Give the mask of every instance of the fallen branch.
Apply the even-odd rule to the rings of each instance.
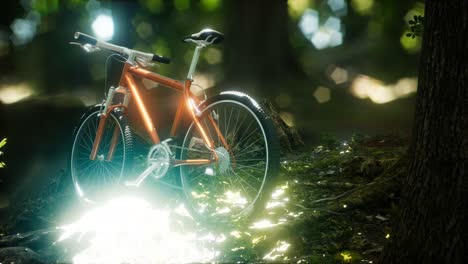
[[[333,201],[350,194],[357,190],[358,189],[362,188],[364,186],[361,186],[347,191],[339,195],[333,197],[329,197],[316,200],[312,201],[312,204],[323,202],[329,201]]]
[[[306,211],[322,211],[337,215],[342,215],[344,214],[340,213],[329,210],[321,208],[309,208],[299,204],[293,204],[296,206]]]

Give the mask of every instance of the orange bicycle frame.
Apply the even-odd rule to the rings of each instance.
[[[184,83],[152,72],[125,62],[120,81],[119,86],[127,88],[135,99],[138,111],[143,120],[145,129],[150,136],[153,144],[160,144],[160,139],[158,133],[140,95],[134,76],[150,80],[176,90],[182,92],[183,103],[178,104],[174,120],[171,127],[170,136],[175,136],[181,122],[185,107],[187,107],[196,127],[202,136],[204,141],[211,151],[214,159],[175,160],[175,165],[192,165],[207,164],[219,160],[214,148],[214,141],[206,132],[199,119],[197,106],[201,102],[190,91],[192,80],[187,79]],[[101,113],[100,120],[90,156],[91,161],[96,159],[97,153],[105,127],[106,120],[109,114],[114,108],[121,107],[127,110],[126,104],[116,104],[107,108],[105,113]],[[115,146],[118,141],[118,127],[116,127],[112,137],[109,151],[107,155],[107,160],[111,160],[115,149]],[[225,148],[229,150],[227,142],[210,114],[208,118],[216,133]]]

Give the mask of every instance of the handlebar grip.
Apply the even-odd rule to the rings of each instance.
[[[82,42],[93,45],[96,45],[97,43],[97,39],[91,36],[84,34],[80,32],[76,32],[74,36],[74,37],[77,41]]]
[[[170,63],[170,59],[165,57],[160,56],[155,54],[153,54],[152,61],[156,62],[165,63],[163,64],[168,64]]]

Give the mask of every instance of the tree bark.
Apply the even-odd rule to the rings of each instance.
[[[467,212],[468,200],[467,167],[468,139],[467,114],[468,94],[468,0],[440,1],[430,0],[425,2],[425,20],[423,42],[420,66],[418,92],[412,143],[409,151],[410,163],[402,194],[399,215],[393,226],[392,239],[385,248],[381,259],[381,263],[468,263],[468,226]]]

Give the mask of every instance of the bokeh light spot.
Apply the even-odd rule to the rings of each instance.
[[[38,19],[36,15],[30,15],[24,19],[20,18],[14,20],[11,25],[10,27],[13,33],[12,38],[11,36],[12,42],[16,45],[22,45],[27,43],[31,41],[36,34],[37,29],[38,21],[40,18]]]
[[[219,50],[215,48],[208,48],[205,53],[204,57],[209,64],[218,64],[222,62],[222,52]]]
[[[97,38],[101,39],[105,41],[110,40],[112,37],[114,33],[114,25],[112,17],[109,15],[107,15],[102,14],[97,16],[95,20],[93,21],[92,26],[93,31]]]
[[[332,79],[335,83],[336,84],[341,84],[345,83],[348,79],[348,73],[345,69],[338,67],[334,67],[334,65],[329,75],[330,79]]]
[[[219,6],[220,5],[220,1],[218,0],[202,0],[201,3],[202,6],[204,10],[208,11],[212,11],[216,10]]]
[[[339,18],[335,17],[332,16],[327,19],[324,25],[327,29],[335,31],[340,31],[341,27],[341,20]]]
[[[311,39],[312,44],[318,49],[323,49],[327,47],[329,43],[330,39],[330,34],[323,28],[322,28],[316,33],[315,33]]]
[[[30,96],[34,94],[33,90],[28,84],[24,83],[17,83],[19,84],[14,84],[4,85],[0,86],[0,101],[5,104],[9,104],[14,103],[29,97]]]
[[[374,5],[374,0],[354,0],[350,2],[354,10],[359,14],[363,15],[367,15],[371,13],[373,5]]]
[[[347,11],[347,5],[345,1],[346,0],[328,0],[327,3],[332,11],[336,14],[341,16],[346,15]]]
[[[313,95],[317,101],[317,102],[321,103],[325,103],[329,101],[331,98],[331,96],[330,89],[325,87],[319,86],[315,91]]]
[[[288,0],[288,9],[291,16],[297,18],[295,17],[299,17],[309,6],[309,0]]]
[[[386,85],[381,81],[371,77],[364,75],[360,75],[356,77],[351,85],[351,92],[354,96],[358,98],[363,99],[369,98],[373,102],[378,104],[382,104],[390,102],[397,99],[406,97],[411,94],[416,92],[417,88],[417,78],[403,78],[399,80],[396,84],[392,85]]]
[[[210,88],[213,87],[216,83],[215,79],[213,75],[199,73],[194,76],[194,84],[198,85],[204,89]],[[197,87],[193,92],[197,95],[201,95],[200,92],[202,92],[202,93],[204,92],[199,90],[201,89]]]
[[[319,21],[318,12],[312,9],[307,9],[302,16],[299,22],[299,27],[304,35],[305,36],[309,38],[314,33],[318,30],[319,25]]]
[[[342,30],[341,19],[337,17],[333,16],[328,17],[324,24],[320,27],[319,19],[319,15],[317,11],[311,9],[307,9],[304,13],[299,23],[299,27],[304,36],[309,39],[316,49],[322,49],[330,47],[335,47],[341,45],[343,42],[343,33],[340,31]]]
[[[143,22],[138,25],[136,31],[137,29],[137,33],[141,39],[146,39],[152,36],[153,32],[152,27],[152,25],[146,22]]]
[[[402,36],[400,38],[400,43],[403,48],[409,53],[411,53],[411,54],[419,52],[421,47],[421,39],[420,37],[412,38],[405,35],[409,32],[403,32]]]

